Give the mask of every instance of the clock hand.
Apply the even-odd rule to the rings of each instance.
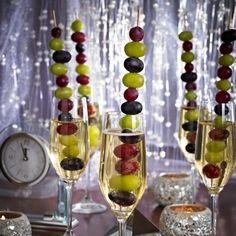
[[[21,142],[21,147],[23,154],[23,159],[24,161],[28,161],[27,150],[27,148],[24,148]]]

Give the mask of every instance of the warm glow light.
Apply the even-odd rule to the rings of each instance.
[[[2,215],[1,219],[0,217],[1,220],[5,220],[6,219],[4,215]]]

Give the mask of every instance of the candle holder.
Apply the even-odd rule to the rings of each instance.
[[[23,236],[21,235],[27,236],[31,236],[32,234],[31,226],[29,221],[26,215],[22,213],[13,211],[0,211],[0,235],[9,236]]]
[[[182,173],[176,172],[164,172],[166,173],[162,173],[157,176],[153,183],[153,192],[156,200],[158,204],[164,206],[173,204],[184,203],[188,203],[192,202],[193,196],[192,180],[192,176],[190,174],[181,172]]]
[[[161,214],[160,219],[160,230],[163,235],[168,236],[193,236],[200,235],[209,236],[212,234],[211,221],[211,211],[207,207],[197,204],[174,204],[165,207]]]

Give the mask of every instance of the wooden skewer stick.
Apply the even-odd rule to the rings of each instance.
[[[229,29],[234,28],[235,20],[235,16],[236,18],[235,13],[236,7],[235,5],[234,9],[229,11],[227,22],[227,29]]]
[[[55,10],[53,10],[53,15],[54,25],[56,28],[57,24],[55,12]]]
[[[139,25],[140,17],[140,7],[138,5],[137,10],[137,27]]]
[[[233,29],[235,27],[236,13],[236,4],[234,7],[234,11],[232,12],[231,25]]]

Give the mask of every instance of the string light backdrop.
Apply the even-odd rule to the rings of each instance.
[[[220,41],[219,36],[225,26],[230,10],[234,8],[235,1],[217,0],[198,0],[194,1],[186,0],[150,0],[144,1],[132,0],[103,0],[71,1],[57,0],[53,1],[41,0],[34,1],[30,0],[1,0],[0,5],[0,82],[1,94],[0,116],[1,120],[0,131],[7,126],[23,120],[31,120],[41,123],[47,128],[52,114],[52,93],[55,88],[55,79],[49,72],[51,53],[48,46],[50,31],[54,24],[52,14],[55,9],[58,24],[63,30],[66,50],[70,51],[74,57],[75,52],[73,43],[70,39],[70,24],[74,19],[79,18],[84,22],[84,29],[87,36],[86,45],[86,50],[90,72],[92,90],[92,100],[97,101],[103,112],[111,108],[118,109],[122,103],[124,87],[121,82],[122,77],[125,72],[123,64],[125,56],[123,49],[124,45],[129,41],[128,32],[131,27],[135,26],[137,6],[141,9],[140,25],[145,29],[145,43],[147,47],[147,53],[145,59],[145,85],[140,91],[139,101],[143,103],[147,127],[146,127],[148,150],[155,159],[168,157],[177,144],[174,137],[177,127],[178,108],[181,104],[183,97],[183,87],[180,77],[183,66],[180,57],[181,52],[180,43],[177,36],[187,22],[194,35],[193,43],[196,60],[195,66],[198,76],[198,87],[201,92],[203,88],[212,89],[216,78],[216,72],[218,53],[217,49]],[[76,63],[74,59],[69,64],[69,70],[70,86],[76,89],[74,68]],[[175,151],[174,155],[179,159],[179,152]]]

